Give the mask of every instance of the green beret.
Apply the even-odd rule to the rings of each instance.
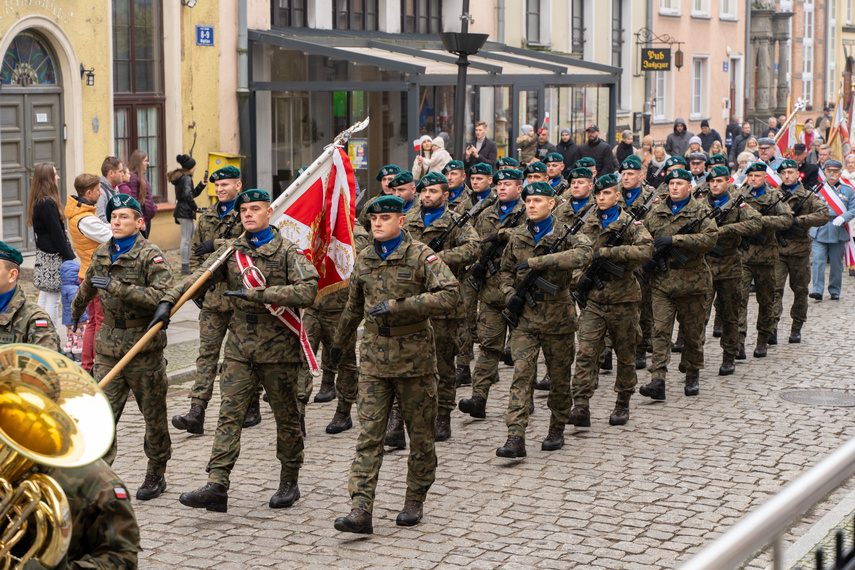
[[[20,266],[23,262],[23,257],[20,251],[0,240],[0,259],[11,262]]]
[[[535,196],[537,195],[550,197],[554,197],[554,190],[551,185],[545,182],[533,182],[524,187],[522,194],[523,200],[529,196]]]
[[[688,163],[683,157],[679,156],[673,156],[666,160],[665,165],[666,170],[671,167],[680,165],[684,169],[688,167]]]
[[[142,209],[138,201],[129,195],[120,193],[115,195],[109,199],[106,208],[106,216],[107,220],[110,220],[112,212],[117,209],[126,208],[130,208],[142,213]]]
[[[730,172],[729,168],[725,165],[717,164],[712,167],[707,176],[706,179],[709,180],[720,177],[730,177]]]
[[[367,210],[368,214],[397,213],[402,214],[405,203],[403,199],[397,196],[385,195],[377,198],[368,206]]]
[[[400,171],[388,184],[389,189],[394,188],[410,183],[414,182],[414,178],[412,172],[408,171]]]
[[[241,204],[259,201],[270,202],[270,195],[266,190],[256,189],[249,189],[239,194],[236,199],[233,207],[237,210]]]
[[[746,174],[753,172],[767,172],[767,166],[765,162],[761,161],[757,161],[749,165],[745,170]]]
[[[519,162],[515,159],[511,157],[504,157],[499,159],[496,164],[498,168],[509,166],[516,168],[519,166]]]
[[[505,169],[503,170],[499,170],[493,174],[493,183],[503,180],[522,180],[523,176],[522,171],[515,169]]]
[[[390,164],[383,167],[379,170],[376,176],[376,180],[379,181],[384,177],[390,175],[395,175],[401,172],[401,168],[394,164]]]
[[[215,182],[219,180],[232,179],[240,179],[241,175],[240,170],[233,166],[229,165],[221,168],[213,172],[209,177],[209,182]]]
[[[799,167],[797,162],[791,159],[784,159],[778,167],[776,172],[781,172],[782,170],[791,168],[794,169],[798,169]]]
[[[548,153],[543,162],[547,164],[552,163],[564,162],[564,157],[560,153],[556,152]]]
[[[635,155],[628,155],[621,164],[619,168],[619,172],[622,172],[626,170],[642,170],[642,165],[640,159]]]
[[[465,170],[465,166],[463,162],[459,160],[452,160],[445,165],[442,169],[442,174],[446,174],[453,170]]]
[[[547,173],[546,165],[542,162],[538,161],[534,161],[525,168],[524,173],[526,176],[530,173]]]
[[[589,157],[584,157],[574,162],[573,169],[584,167],[588,168],[596,166],[596,162],[593,158]]]
[[[593,179],[593,172],[589,168],[585,167],[576,167],[570,171],[568,177],[568,181],[577,178],[584,179]]]
[[[595,194],[601,190],[615,186],[619,183],[616,174],[607,174],[598,178],[594,185],[594,190],[593,190]]]
[[[684,180],[688,182],[691,182],[693,178],[692,174],[688,171],[682,168],[677,168],[669,173],[665,178],[664,181],[666,183],[676,179]]]
[[[481,175],[492,176],[493,171],[491,165],[486,163],[479,163],[474,165],[470,168],[468,172],[469,176],[480,174]]]
[[[416,189],[420,191],[426,187],[438,184],[448,184],[447,178],[442,174],[435,172],[430,172],[422,177],[416,185]]]
[[[714,154],[707,159],[705,163],[707,167],[718,165],[728,165],[728,159],[724,155],[720,154]]]

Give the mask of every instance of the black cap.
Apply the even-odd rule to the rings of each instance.
[[[702,120],[700,125],[702,129],[704,127],[709,127],[709,123],[708,120],[704,119],[705,120]]]
[[[796,154],[800,154],[806,152],[806,145],[803,143],[796,143],[794,146],[794,151]]]

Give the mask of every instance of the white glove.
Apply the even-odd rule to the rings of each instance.
[[[838,227],[842,226],[845,222],[844,217],[841,215],[835,218],[832,222],[834,226]]]

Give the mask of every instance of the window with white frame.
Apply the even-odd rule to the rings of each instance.
[[[803,63],[802,82],[802,97],[808,104],[812,104],[813,100],[813,73],[814,51],[814,7],[813,0],[805,0],[804,5]]]
[[[693,17],[709,17],[709,4],[710,0],[692,0],[692,8],[691,13]]]
[[[707,82],[707,58],[693,58],[692,65],[692,80],[690,118],[692,120],[698,120],[708,115],[707,110],[707,93],[708,89]]]
[[[584,55],[584,50],[586,38],[586,31],[584,21],[584,0],[572,0],[571,9],[572,7],[571,26],[571,52],[580,56]]]
[[[738,19],[737,8],[738,10],[737,0],[721,0],[720,7],[720,18],[723,19],[734,20]]]
[[[837,2],[829,2],[827,5],[828,16],[827,51],[827,57],[825,73],[826,81],[826,100],[830,101],[835,99],[837,92],[836,58],[837,36]]]
[[[667,85],[666,81],[667,77],[666,72],[657,70],[654,74],[654,86],[653,109],[652,113],[654,122],[663,122],[667,120]]]
[[[532,44],[537,44],[541,43],[541,36],[540,32],[541,24],[541,0],[526,0],[525,7],[526,41]]]
[[[845,22],[848,26],[853,24],[853,17],[855,17],[855,0],[846,0],[845,4],[846,6],[846,17]]]
[[[659,8],[660,14],[673,15],[679,15],[680,4],[679,0],[660,0],[660,4]]]

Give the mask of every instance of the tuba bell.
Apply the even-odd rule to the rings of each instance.
[[[0,345],[0,570],[21,567],[33,557],[46,567],[52,568],[61,562],[68,549],[72,534],[69,504],[64,492],[54,479],[39,471],[45,468],[69,468],[87,465],[102,457],[112,443],[115,428],[110,404],[92,377],[73,361],[47,348],[25,344]]]

